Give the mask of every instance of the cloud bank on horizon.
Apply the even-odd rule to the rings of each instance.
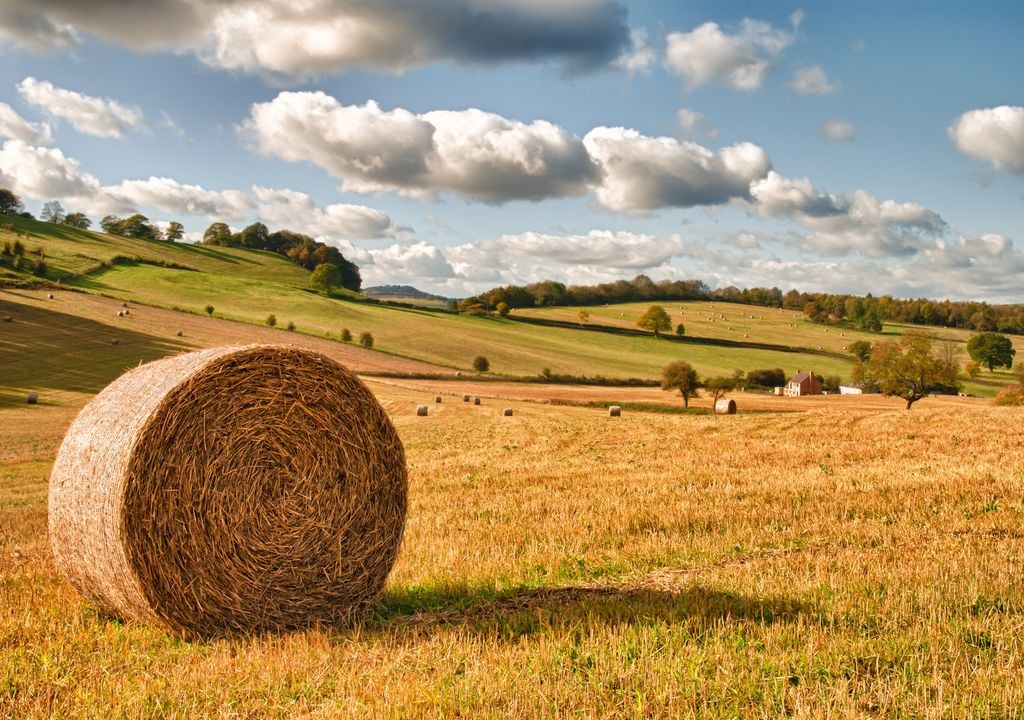
[[[0,8],[0,56],[18,61],[0,80],[0,185],[38,203],[53,199],[95,216],[147,212],[158,222],[191,219],[193,233],[215,219],[240,227],[254,220],[302,231],[339,247],[362,267],[367,283],[407,283],[451,295],[550,278],[572,283],[602,282],[645,273],[657,278],[699,278],[713,285],[762,285],[805,289],[1023,301],[1024,253],[1013,243],[1024,225],[1024,106],[974,103],[966,86],[956,111],[943,114],[904,108],[908,119],[879,111],[869,75],[871,39],[852,38],[840,54],[812,15],[796,7],[779,19],[656,17],[614,0],[438,0],[311,0],[303,4],[249,0],[159,0],[143,5],[101,0],[86,6],[66,0],[11,1]],[[154,70],[169,88],[200,92],[214,107],[181,109],[158,102],[141,85]],[[954,177],[950,184],[891,181],[926,156],[942,156],[928,175]],[[139,82],[102,82],[109,53],[138,62]],[[230,152],[239,172],[213,171],[210,155],[189,144]],[[141,147],[174,156],[173,171],[136,162]],[[991,85],[1012,102],[1012,73]],[[914,77],[886,87],[918,92]],[[950,196],[973,198],[966,211]],[[281,90],[280,83],[313,86]]]

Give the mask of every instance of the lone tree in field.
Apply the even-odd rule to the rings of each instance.
[[[986,332],[971,337],[967,344],[968,353],[975,362],[987,366],[991,373],[995,367],[1005,366],[1008,370],[1012,366],[1015,350],[1010,339],[1003,335],[993,332]]]
[[[865,362],[871,357],[871,345],[868,341],[862,340],[857,340],[846,347],[848,351],[861,362]]]
[[[351,331],[347,328],[342,328],[339,337],[342,342],[351,342],[353,337]]]
[[[481,373],[489,371],[489,361],[485,356],[479,355],[474,358],[473,363],[472,363],[474,370]]]
[[[854,381],[874,383],[884,395],[899,397],[906,401],[906,409],[910,409],[914,402],[928,396],[930,389],[937,386],[960,389],[957,365],[934,351],[932,340],[924,334],[907,333],[898,341],[880,342],[873,346],[871,358],[865,363],[861,363],[854,367],[853,374]]]
[[[311,287],[323,291],[326,295],[331,295],[335,289],[342,285],[342,275],[338,266],[331,263],[322,263],[317,266],[311,275],[309,282]]]
[[[205,306],[205,312],[209,315],[211,318],[215,310],[214,306],[210,305]]]
[[[651,305],[644,313],[636,323],[638,327],[653,331],[656,337],[658,336],[660,331],[667,331],[671,329],[671,320],[664,308],[658,305]]]
[[[720,376],[705,379],[703,386],[705,390],[711,394],[712,398],[712,407],[728,392],[736,388],[736,380],[734,377]]]
[[[689,399],[698,397],[699,379],[697,372],[688,362],[680,360],[669,363],[662,371],[661,384],[661,390],[678,390],[684,401],[684,408],[688,408]]]
[[[683,323],[678,323],[675,328],[675,334],[680,337],[685,336],[685,327]]]
[[[266,318],[266,324],[270,327],[275,327],[277,323],[276,315],[272,314],[268,314]]]
[[[364,332],[360,334],[359,342],[364,348],[371,349],[374,343],[374,338],[370,332]]]

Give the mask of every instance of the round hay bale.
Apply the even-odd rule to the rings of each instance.
[[[4,323],[9,323],[13,322],[13,317],[11,316],[5,316],[2,318]]]
[[[429,411],[427,405],[418,405],[416,411],[417,416],[427,416]]]
[[[119,318],[124,316],[124,311],[118,311],[117,316]]]
[[[470,399],[470,395],[466,394],[464,395],[463,396],[463,402],[469,402],[471,398]]]
[[[438,395],[436,395],[434,401],[437,405],[438,404],[442,403],[442,396]]]
[[[737,409],[735,401],[731,399],[727,399],[723,398],[716,401],[714,410],[716,414],[725,415],[729,415],[736,414]]]
[[[48,293],[47,298],[48,299],[54,299],[54,295],[52,293]]]
[[[513,409],[511,408],[504,408],[503,411],[503,416],[504,416],[508,417],[513,416]]]
[[[184,334],[182,330],[178,330],[176,334],[177,337],[183,337]]]
[[[119,345],[119,339],[115,338],[111,340],[111,344],[114,345]]]
[[[621,407],[617,405],[613,405],[609,407],[609,417],[617,417],[621,416]]]
[[[27,404],[38,404],[38,393],[35,391],[30,391],[27,395],[26,400]]]
[[[187,638],[345,622],[378,595],[397,554],[406,515],[407,474],[402,443],[383,409],[355,374],[320,354],[288,346],[251,346],[210,349],[166,358],[129,371],[92,399],[70,427],[54,463],[49,490],[49,532],[56,565],[72,585],[101,611],[132,620],[155,623]]]
[[[475,396],[473,400],[473,404],[475,405],[479,405],[481,404],[481,400],[479,396]]]
[[[121,307],[126,308],[128,307],[128,303],[126,302],[122,302],[121,305]]]

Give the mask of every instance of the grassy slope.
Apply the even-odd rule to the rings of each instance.
[[[119,255],[192,268],[200,273],[145,264],[122,264],[96,270],[70,283],[82,289],[142,303],[199,311],[212,304],[219,316],[260,324],[272,313],[282,326],[293,321],[301,333],[337,335],[343,326],[355,333],[372,332],[379,350],[453,368],[468,369],[475,354],[487,356],[496,374],[534,375],[546,367],[556,373],[618,377],[656,377],[665,363],[682,358],[691,361],[702,375],[727,374],[737,369],[781,367],[789,373],[807,368],[848,379],[853,362],[806,354],[688,344],[683,346],[646,337],[621,337],[583,331],[522,325],[494,318],[475,318],[337,301],[306,291],[308,272],[272,253],[127,239],[15,218],[15,234],[28,233],[26,248],[44,247],[52,278],[95,267]],[[811,324],[792,313],[725,303],[665,303],[674,320],[686,323],[688,336],[771,343],[840,352],[854,339],[877,340],[877,336]],[[635,319],[647,307],[646,303],[590,307],[590,323],[635,328]],[[522,315],[576,321],[577,308],[551,308],[516,311]],[[995,394],[992,386],[970,382],[968,391],[985,395]],[[938,330],[942,334],[964,343],[970,333]],[[1010,379],[1006,371],[982,376],[1004,382]],[[902,333],[903,327],[888,325],[887,334]],[[0,231],[0,242],[15,235]],[[1024,358],[1024,341],[1015,339]]]
[[[961,360],[967,362],[966,343],[974,332],[952,328],[923,327],[898,323],[886,323],[882,333],[871,333],[843,327],[827,326],[809,321],[800,312],[721,302],[661,302],[672,319],[673,325],[683,322],[688,336],[724,339],[736,342],[769,343],[841,353],[854,341],[863,340],[873,343],[896,338],[908,331],[925,332],[939,340],[953,342],[962,351]],[[578,323],[581,309],[589,313],[588,325],[599,324],[636,330],[636,322],[652,303],[623,303],[603,306],[541,308],[515,310],[517,315]],[[991,373],[985,369],[978,379],[1000,383],[1013,382],[1012,374],[1004,368]],[[803,369],[810,368],[825,376],[830,372],[817,356],[805,356]],[[986,383],[966,382],[967,391],[982,395],[993,395],[996,389]],[[1019,358],[1024,358],[1024,336],[1010,336]],[[843,379],[848,379],[849,365],[846,370],[837,372]],[[789,371],[790,365],[781,365]],[[754,369],[748,365],[743,369]]]
[[[55,280],[69,273],[82,273],[116,257],[140,258],[146,261],[178,265],[206,273],[233,276],[243,276],[252,281],[270,281],[302,287],[306,286],[309,273],[299,266],[276,254],[266,252],[175,243],[159,242],[121,237],[26,219],[2,216],[3,224],[13,224],[14,232],[0,229],[0,242],[20,240],[29,252],[38,247],[44,249],[48,270],[45,278]]]
[[[242,277],[230,278],[141,265],[115,267],[89,276],[80,285],[115,296],[198,311],[207,304],[215,306],[218,315],[251,322],[262,322],[267,314],[274,313],[279,323],[294,322],[299,330],[320,335],[347,327],[356,335],[370,330],[379,349],[453,367],[468,369],[475,355],[481,354],[489,358],[492,370],[497,373],[535,375],[547,366],[557,373],[603,375],[614,377],[656,377],[667,362],[685,356],[704,374],[728,373],[737,368],[784,366],[788,371],[808,366],[807,356],[763,350],[693,345],[682,346],[650,337],[622,337],[577,330],[532,326],[498,318],[483,318],[339,301],[274,283],[255,284]],[[820,372],[847,375],[853,363],[827,358],[814,358],[814,365]]]

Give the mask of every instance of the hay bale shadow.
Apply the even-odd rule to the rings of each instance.
[[[482,636],[511,640],[537,632],[593,625],[645,625],[699,621],[710,624],[728,621],[768,624],[796,621],[798,617],[816,614],[814,609],[794,599],[783,597],[761,598],[696,586],[675,590],[663,590],[625,586],[617,587],[570,586],[550,588],[523,588],[500,592],[462,588],[431,590],[416,588],[391,588],[383,594],[378,604],[355,625],[360,630],[413,638],[451,627]]]

